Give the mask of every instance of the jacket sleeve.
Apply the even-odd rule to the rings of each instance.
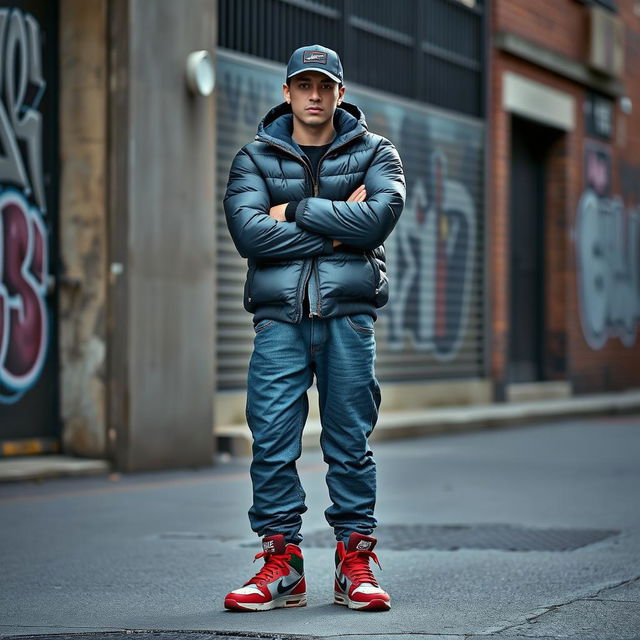
[[[299,203],[296,212],[296,224],[302,229],[323,235],[359,249],[373,249],[381,245],[392,231],[402,211],[406,195],[406,186],[401,161],[396,149],[388,140],[382,139],[376,151],[375,156],[364,177],[367,199],[363,202],[334,201],[316,197],[306,198]]]
[[[269,216],[270,203],[267,186],[251,157],[243,149],[237,153],[232,164],[223,204],[228,228],[237,249],[242,257],[256,259],[279,259],[300,258],[333,253],[333,244],[330,238],[305,230],[293,223],[279,222]]]

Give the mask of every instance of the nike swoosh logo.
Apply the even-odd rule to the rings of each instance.
[[[283,585],[285,579],[281,579],[277,586],[277,592],[280,594],[286,593],[294,588],[299,584],[302,579],[302,577],[299,578],[299,579],[292,583],[287,585]]]
[[[346,576],[342,575],[336,575],[336,577],[337,581],[343,592],[346,592],[347,586],[347,581]]]

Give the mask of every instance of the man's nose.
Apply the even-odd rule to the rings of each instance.
[[[310,99],[316,101],[320,98],[318,89],[314,87],[312,87],[311,92]]]

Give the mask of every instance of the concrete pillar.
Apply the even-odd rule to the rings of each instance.
[[[215,320],[215,127],[215,98],[191,95],[185,84],[186,58],[191,51],[204,49],[216,56],[217,6],[216,0],[112,0],[110,7],[111,70],[110,135],[110,275],[109,440],[117,467],[128,471],[211,464],[213,451],[213,420]]]
[[[107,290],[107,187],[106,183],[107,107],[107,0],[60,0],[60,6],[60,246],[61,268],[59,283],[59,342],[62,433],[63,449],[69,453],[100,458],[106,456],[106,330],[105,321]]]

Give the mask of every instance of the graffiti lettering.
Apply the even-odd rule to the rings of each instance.
[[[43,216],[46,210],[42,164],[42,115],[37,109],[46,86],[42,76],[40,53],[41,43],[39,26],[33,17],[15,9],[0,9],[0,403],[15,403],[38,379],[44,363],[48,339],[48,319],[45,301],[48,275],[48,235]]]
[[[395,284],[394,303],[384,314],[388,322],[388,338],[390,349],[404,349],[407,335],[416,349],[432,351],[438,360],[449,360],[455,357],[464,334],[471,284],[471,272],[474,259],[475,237],[475,207],[467,189],[459,182],[447,179],[447,164],[443,152],[433,152],[431,159],[431,183],[433,192],[429,195],[423,181],[417,179],[407,200],[405,210],[388,245],[390,276]]]
[[[36,204],[42,212],[46,211],[41,164],[42,118],[37,108],[45,89],[45,83],[42,77],[40,55],[40,37],[38,23],[29,15],[25,16],[20,10],[1,9],[0,14],[0,65],[0,89],[4,98],[0,102],[0,142],[5,155],[0,155],[0,181],[13,183],[23,189],[27,195],[33,194]],[[19,147],[19,140],[25,145],[28,172]]]
[[[38,212],[29,209],[19,193],[4,193],[0,198],[0,382],[2,386],[14,391],[20,391],[32,385],[39,375],[44,359],[47,341],[47,320],[45,303],[47,252],[46,233]]]
[[[640,320],[640,208],[626,210],[620,198],[598,198],[592,189],[587,189],[582,195],[578,207],[575,234],[581,324],[586,341],[592,349],[601,349],[610,338],[617,336],[626,347],[631,347],[635,344],[637,327]]]

